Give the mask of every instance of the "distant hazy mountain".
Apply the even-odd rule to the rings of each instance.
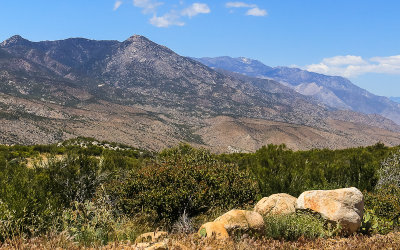
[[[184,141],[222,152],[233,150],[253,150],[268,143],[286,143],[290,148],[301,149],[320,147],[339,148],[343,147],[367,145],[382,141],[390,145],[400,144],[400,127],[379,115],[366,115],[349,111],[337,111],[273,80],[255,78],[220,70],[216,71],[192,59],[180,56],[169,49],[153,42],[142,36],[135,35],[122,42],[116,41],[97,41],[80,38],[74,38],[58,41],[31,42],[19,36],[13,36],[0,44],[0,143],[49,143],[76,136],[88,136],[156,150]],[[311,93],[314,86],[303,86],[298,88]],[[260,72],[267,66],[254,63]],[[247,68],[249,75],[253,68]]]
[[[203,58],[195,59],[210,67],[223,69],[255,77],[272,79],[289,86],[299,93],[304,95],[311,96],[328,106],[344,110],[351,110],[368,114],[379,114],[392,120],[400,125],[400,104],[393,101],[388,98],[375,95],[355,85],[346,78],[335,76],[331,76],[310,72],[296,68],[280,67],[272,68],[263,64],[259,61],[246,58],[217,57],[215,58]]]
[[[395,102],[400,103],[400,97],[390,97],[389,99]]]

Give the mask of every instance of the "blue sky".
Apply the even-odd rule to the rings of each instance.
[[[194,1],[184,0],[35,0],[0,0],[0,41],[18,33],[31,41],[54,40],[75,37],[83,37],[93,39],[118,40],[122,41],[134,34],[139,34],[168,47],[182,55],[198,57],[226,55],[236,57],[242,56],[257,59],[270,66],[295,66],[321,73],[346,76],[358,85],[376,94],[390,96],[400,96],[400,14],[400,0],[256,0],[252,1],[198,0]]]

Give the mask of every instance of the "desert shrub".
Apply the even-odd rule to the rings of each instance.
[[[142,159],[136,159],[137,155],[130,156],[125,156],[126,152],[107,150],[103,152],[102,156],[102,160],[100,166],[103,172],[110,172],[117,173],[123,171],[132,169],[139,168],[142,163]]]
[[[192,220],[186,212],[185,210],[182,215],[175,221],[172,227],[172,232],[178,234],[190,234],[195,232],[196,231]]]
[[[386,218],[385,217],[377,216],[374,211],[373,209],[366,208],[364,211],[363,219],[359,230],[358,231],[359,233],[367,235],[378,234],[386,234],[390,233],[393,229],[394,225],[394,221]]]
[[[107,179],[107,174],[101,171],[98,160],[89,156],[71,154],[66,156],[66,158],[60,160],[54,159],[50,159],[48,163],[44,166],[38,167],[36,170],[38,176],[42,175],[45,179],[43,181],[44,189],[51,193],[59,202],[63,204],[63,207],[68,207],[73,201],[83,202],[86,200],[91,199],[95,193],[98,186]]]
[[[364,194],[366,211],[370,212],[371,220],[374,228],[369,232],[375,233],[379,233],[384,234],[388,233],[394,229],[399,227],[400,207],[400,188],[392,185],[388,185],[379,189],[374,192],[366,193]]]
[[[17,235],[36,236],[57,228],[57,219],[61,214],[64,208],[68,208],[72,202],[76,201],[83,202],[94,197],[97,188],[104,179],[104,174],[99,171],[98,160],[88,156],[70,155],[61,160],[51,159],[47,164],[43,164],[34,168],[27,168],[23,161],[4,161],[0,166],[0,198],[3,204],[0,208],[0,218],[2,221],[2,225],[8,224],[8,233],[1,234],[7,237],[13,237]]]
[[[141,227],[136,224],[125,216],[115,214],[111,206],[105,202],[104,196],[100,201],[93,202],[91,201],[86,201],[82,203],[75,201],[72,207],[64,210],[61,218],[62,224],[62,229],[68,233],[75,241],[80,243],[85,246],[95,246],[104,245],[110,242],[117,242],[126,240],[130,240],[132,241],[139,235]]]
[[[254,153],[244,154],[246,153],[227,154],[219,155],[218,159],[228,163],[237,163],[240,169],[247,169],[257,181],[262,196],[268,196],[275,193],[287,193],[297,197],[303,190],[322,189],[332,189],[353,186],[370,192],[374,190],[378,180],[378,171],[381,165],[381,161],[390,155],[391,152],[398,150],[398,148],[391,148],[385,147],[382,143],[378,143],[372,146],[366,147],[352,148],[341,150],[317,149],[305,151],[293,151],[289,149],[284,145],[271,145],[263,146]]]
[[[315,239],[315,238],[328,236],[331,234],[328,229],[326,229],[324,225],[325,223],[323,219],[314,216],[309,214],[300,214],[278,215],[264,217],[265,225],[266,225],[265,232],[265,237],[282,240],[296,240],[302,237],[306,239]]]
[[[156,216],[154,220],[170,227],[185,211],[191,217],[215,207],[232,208],[254,200],[258,192],[256,184],[246,171],[241,171],[234,164],[225,164],[218,161],[208,151],[195,149],[187,145],[180,145],[179,147],[164,151],[160,155],[158,161],[150,163],[137,171],[132,171],[124,180],[110,182],[108,190],[119,208],[127,214],[136,214],[142,212],[154,212]]]
[[[7,205],[7,204],[0,200],[0,242],[2,242],[9,238],[12,238],[16,236],[20,236],[22,233],[20,220],[16,219],[15,216],[15,212],[10,210]]]
[[[379,178],[378,182],[376,186],[376,189],[380,189],[385,187],[386,186],[392,186],[400,188],[400,151],[394,153],[389,157],[388,157],[381,162],[381,167],[378,172],[379,176]]]
[[[381,233],[387,233],[399,226],[400,208],[400,152],[398,151],[393,153],[382,161],[380,169],[378,171],[378,181],[374,191],[365,194],[365,204],[368,212],[367,217],[363,220],[370,219],[364,224],[368,227],[371,223],[374,227],[369,231]]]
[[[2,236],[12,237],[18,235],[23,235],[32,236],[40,234],[44,232],[53,225],[53,219],[60,207],[55,198],[43,186],[48,178],[43,175],[37,173],[35,169],[27,169],[23,163],[16,161],[6,162],[0,165],[0,199],[2,203],[0,207],[0,220],[2,220],[2,225],[8,224],[8,233],[4,232]]]

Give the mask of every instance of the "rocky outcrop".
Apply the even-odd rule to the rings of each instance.
[[[225,239],[229,238],[229,235],[223,224],[220,222],[209,222],[202,225],[199,230],[198,233],[201,237],[214,237],[217,239]]]
[[[290,214],[295,212],[295,209],[297,198],[294,197],[288,194],[282,193],[278,193],[280,194],[274,194],[268,197],[265,197],[260,200],[256,205],[254,209],[254,211],[259,213],[264,216],[273,215],[277,215]]]
[[[253,211],[239,210],[234,209],[226,213],[213,221],[222,223],[225,228],[229,233],[235,230],[254,231],[260,231],[264,230],[264,221],[262,217],[259,213]]]
[[[307,191],[303,193],[297,198],[296,209],[305,210],[311,210],[319,213],[324,218],[328,220],[339,224],[343,233],[347,234],[351,234],[357,231],[360,227],[363,216],[364,202],[363,195],[357,188],[351,187],[352,188],[347,188],[332,190],[321,190]]]

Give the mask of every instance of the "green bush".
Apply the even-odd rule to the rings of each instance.
[[[393,221],[376,215],[373,209],[365,209],[363,218],[362,223],[360,227],[359,232],[360,233],[368,235],[379,233],[380,234],[386,234],[392,231],[394,225]]]
[[[376,223],[376,230],[373,232],[378,232],[384,234],[389,232],[395,228],[395,227],[399,227],[400,207],[400,188],[396,186],[391,185],[380,188],[374,192],[364,194],[365,200],[365,206],[367,211],[370,211],[373,216]]]
[[[266,225],[265,232],[265,237],[282,240],[296,240],[302,237],[306,239],[314,239],[320,237],[330,236],[333,233],[326,229],[324,225],[325,223],[323,219],[314,216],[309,214],[291,214],[287,215],[277,215],[264,217],[265,225]]]
[[[91,199],[94,195],[98,186],[107,179],[107,174],[102,172],[99,166],[99,161],[95,158],[85,155],[80,155],[70,154],[60,160],[54,158],[49,160],[47,164],[36,169],[36,177],[41,175],[47,179],[43,180],[44,187],[43,188],[52,194],[64,207],[68,207],[73,201],[83,202],[86,200]]]
[[[400,209],[400,155],[398,151],[391,154],[388,157],[381,161],[381,166],[378,172],[378,181],[374,191],[365,194],[365,204],[368,217],[364,218],[364,220],[369,219],[373,224],[372,232],[376,232],[384,234],[389,232],[396,227],[399,227]],[[369,223],[363,223],[368,227]]]
[[[289,149],[284,145],[270,145],[264,146],[253,153],[222,154],[217,157],[224,162],[238,164],[240,169],[248,170],[257,181],[263,197],[276,193],[286,193],[296,196],[300,195],[304,190],[323,189],[331,189],[354,186],[362,190],[373,191],[378,181],[378,171],[381,166],[381,161],[387,157],[393,152],[398,150],[398,148],[389,148],[380,143],[367,147],[352,148],[341,150],[317,149],[305,151],[293,151]]]
[[[327,189],[350,186],[355,186],[365,191],[366,212],[361,233],[386,233],[398,227],[400,212],[399,161],[398,148],[389,148],[380,143],[373,146],[338,150],[291,151],[284,146],[269,145],[249,154],[215,155],[204,149],[196,149],[186,144],[154,154],[122,145],[104,142],[99,143],[89,138],[80,138],[61,145],[13,146],[0,146],[0,241],[15,237],[28,238],[65,230],[77,240],[87,246],[93,246],[113,240],[130,239],[143,230],[153,230],[162,225],[176,232],[191,232],[205,222],[215,218],[228,209],[254,206],[253,202],[273,193],[285,192],[296,196],[305,190],[316,189]],[[286,217],[267,217],[267,236],[279,239],[313,238],[332,234],[329,230],[321,229],[320,220],[306,215],[293,215]],[[44,156],[50,160],[31,168],[26,164]],[[97,202],[109,197],[110,203],[105,204]]]
[[[64,210],[62,216],[61,215],[62,230],[67,232],[76,241],[87,247],[94,247],[107,244],[109,242],[117,242],[127,240],[134,241],[135,239],[141,232],[137,230],[142,228],[136,224],[125,216],[116,215],[110,205],[103,202],[97,202],[85,201],[84,203],[74,202],[74,204],[71,208]]]
[[[178,147],[162,152],[157,162],[150,163],[137,171],[132,171],[124,180],[111,182],[108,186],[108,190],[119,208],[127,214],[135,214],[143,212],[156,214],[154,220],[170,227],[185,211],[188,215],[193,216],[216,207],[230,208],[240,206],[248,202],[254,201],[258,192],[256,183],[246,171],[241,171],[234,164],[224,164],[216,160],[208,151],[195,149],[185,144]]]

